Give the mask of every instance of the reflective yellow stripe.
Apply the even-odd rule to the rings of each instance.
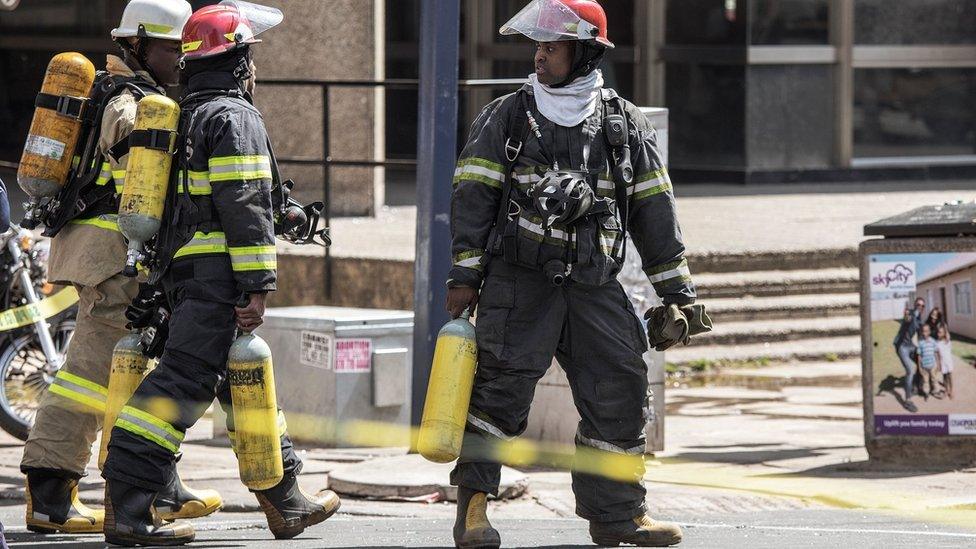
[[[268,270],[277,270],[276,253],[275,245],[258,245],[256,246],[229,247],[228,250],[231,256],[232,265],[232,269],[238,272]]]
[[[166,25],[161,24],[144,22],[139,23],[144,27],[146,31],[159,34],[170,34],[174,29],[174,27]]]
[[[59,385],[52,384],[49,388],[49,392],[79,403],[100,412],[105,412],[105,400],[99,400],[90,396],[73,391]]]
[[[98,178],[95,183],[98,185],[104,185],[108,183],[112,178],[112,173],[110,165],[108,162],[102,164],[100,173]]]
[[[56,375],[56,379],[61,379],[80,386],[102,395],[107,396],[108,392],[107,388],[101,386],[93,382],[60,369]]]
[[[86,219],[76,219],[71,221],[71,224],[84,225],[92,225],[100,228],[117,232],[120,232],[117,221],[117,216],[113,214],[106,214],[94,218]]]
[[[211,195],[212,191],[210,183],[208,171],[187,171],[188,182],[187,180],[190,195],[198,196]],[[176,183],[178,193],[184,193],[183,181],[181,177]]]
[[[210,233],[196,232],[190,242],[178,250],[174,256],[174,259],[192,255],[227,253],[226,237],[225,233],[216,231]]]
[[[104,411],[108,391],[107,388],[61,369],[56,375],[49,390],[53,393],[92,408],[98,411]]]
[[[243,156],[214,157],[209,159],[210,175],[209,179],[211,183],[216,182],[255,179],[268,179],[272,178],[270,157],[262,155],[249,155]]]
[[[183,439],[184,435],[167,422],[135,407],[126,405],[121,410],[115,425],[148,439],[176,453]]]
[[[202,44],[202,40],[200,41],[195,41],[183,43],[181,47],[183,53],[195,51],[199,49]]]
[[[151,430],[120,417],[115,423],[115,427],[121,428],[157,444],[170,451],[175,454],[179,452],[179,446],[172,443],[164,437]]]

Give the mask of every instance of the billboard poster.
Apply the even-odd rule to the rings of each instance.
[[[976,435],[976,304],[973,290],[976,285],[976,253],[913,253],[909,254],[877,254],[869,257],[870,315],[872,338],[874,429],[876,435],[923,436]]]

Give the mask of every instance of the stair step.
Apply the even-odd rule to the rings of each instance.
[[[857,268],[827,268],[825,269],[803,270],[750,271],[727,273],[715,273],[693,274],[693,278],[698,290],[698,295],[703,298],[719,298],[751,296],[770,296],[808,294],[859,292],[859,273]]]
[[[802,339],[823,338],[858,335],[860,331],[860,319],[857,315],[836,317],[788,319],[716,323],[713,331],[692,338],[691,345],[697,346],[783,342]]]
[[[755,297],[702,299],[713,321],[717,323],[758,320],[816,318],[858,315],[860,296],[855,293],[843,293],[841,294],[822,294]]]
[[[756,343],[737,345],[718,345],[675,347],[665,352],[665,362],[680,366],[703,362],[717,364],[728,363],[759,362],[826,361],[856,358],[860,356],[861,346],[860,337],[856,336],[805,339],[790,341],[779,341],[772,343]]]
[[[731,273],[752,270],[784,270],[834,268],[856,268],[858,255],[857,248],[849,248],[814,250],[753,251],[726,253],[692,253],[687,256],[693,273]]]

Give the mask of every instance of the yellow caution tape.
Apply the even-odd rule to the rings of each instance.
[[[13,308],[0,313],[0,332],[7,331],[25,326],[53,316],[60,313],[78,302],[78,295],[75,287],[69,286],[51,296],[36,303]]]

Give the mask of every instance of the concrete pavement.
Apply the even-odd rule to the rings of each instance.
[[[806,365],[779,367],[781,382],[769,381],[769,371],[762,386],[734,386],[671,388],[668,393],[667,450],[648,463],[648,507],[655,516],[676,520],[685,525],[687,547],[972,547],[976,540],[976,471],[881,469],[867,462],[862,443],[859,389],[849,375],[850,365],[836,365],[827,386],[798,374]],[[335,518],[281,547],[449,547],[454,508],[451,504],[345,498],[341,512]],[[198,522],[202,547],[266,547],[270,538],[252,496],[237,481],[236,464],[230,449],[200,438],[209,426],[204,423],[191,432],[179,469],[192,486],[219,488],[227,504],[224,511]],[[503,532],[506,546],[566,547],[590,545],[585,522],[575,518],[569,473],[541,468],[528,468],[528,492],[522,497],[492,504],[491,516]],[[96,536],[59,536],[48,538],[27,534],[23,526],[23,490],[18,469],[20,443],[7,438],[0,441],[0,516],[16,547],[103,547]],[[329,472],[342,465],[403,453],[404,449],[306,449],[302,452],[307,465],[301,482],[309,491],[326,486]],[[85,500],[99,501],[102,482],[92,467],[83,483]],[[398,478],[396,469],[387,471],[392,482]]]

